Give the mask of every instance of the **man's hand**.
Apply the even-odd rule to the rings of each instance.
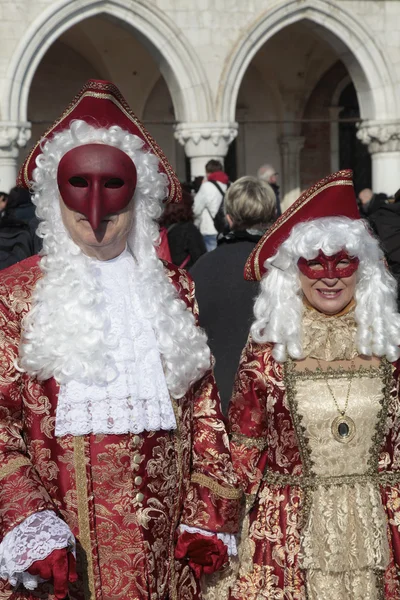
[[[35,562],[26,570],[31,574],[46,580],[53,580],[54,590],[55,597],[61,600],[66,597],[68,593],[68,583],[72,583],[77,581],[76,562],[73,554],[65,548],[58,550],[54,550],[49,556],[42,560]]]
[[[179,559],[186,558],[190,566],[198,579],[204,574],[211,574],[222,568],[223,565],[228,562],[228,555],[226,545],[214,535],[210,536],[203,535],[199,533],[191,533],[186,531],[179,536],[175,551],[175,557]]]

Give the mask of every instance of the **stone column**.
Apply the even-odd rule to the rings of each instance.
[[[212,122],[208,123],[179,123],[176,127],[174,136],[184,148],[186,155],[190,160],[192,178],[205,175],[205,164],[211,159],[217,159],[224,163],[224,159],[228,151],[229,145],[237,135],[238,129],[238,123],[233,123]]]
[[[301,192],[300,185],[300,152],[304,145],[305,138],[302,136],[282,136],[279,140],[282,158],[282,167],[283,169],[281,183],[282,192],[281,199],[281,205],[283,211],[297,199]]]
[[[16,181],[18,164],[19,149],[25,146],[31,135],[31,124],[28,122],[20,123],[14,122],[0,121],[0,191],[10,192],[8,191],[16,185]]]
[[[330,169],[332,173],[333,173],[339,170],[339,117],[341,111],[344,107],[336,106],[329,107],[330,127],[330,153],[331,157],[330,164]]]
[[[361,123],[358,128],[357,137],[365,144],[367,144],[372,160],[372,188],[375,193],[385,193],[390,196],[394,194],[400,187],[400,120],[389,120],[387,121],[366,121]]]

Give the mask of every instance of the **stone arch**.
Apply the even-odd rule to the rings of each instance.
[[[339,104],[339,100],[342,93],[347,86],[351,83],[352,83],[351,77],[349,75],[345,75],[341,80],[336,87],[332,96],[332,98],[331,103],[332,107],[337,107]]]
[[[91,16],[108,15],[130,27],[158,61],[160,70],[166,81],[173,101],[176,118],[181,121],[210,121],[212,112],[211,94],[203,68],[192,47],[170,19],[153,7],[138,0],[131,0],[128,6],[125,0],[61,0],[42,12],[27,30],[22,38],[9,66],[2,99],[2,120],[25,122],[27,118],[28,95],[32,79],[37,68],[45,53],[59,36],[74,25]]]
[[[328,0],[304,0],[300,2],[296,0],[282,0],[259,18],[246,32],[238,42],[225,66],[220,85],[217,101],[217,118],[226,121],[234,120],[237,95],[245,72],[255,55],[268,40],[284,28],[296,22],[307,21],[322,32],[325,39],[338,52],[338,57],[346,65],[357,91],[362,119],[392,119],[400,115],[399,103],[395,94],[395,87],[391,79],[389,66],[375,41],[371,32],[348,12]]]

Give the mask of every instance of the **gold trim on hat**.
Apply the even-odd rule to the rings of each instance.
[[[353,186],[352,179],[342,179],[331,181],[332,175],[314,185],[287,209],[283,214],[268,230],[265,236],[260,241],[254,251],[254,259],[251,261],[251,254],[245,266],[246,274],[253,278],[252,266],[254,265],[254,273],[257,280],[262,280],[261,269],[259,258],[262,249],[265,243],[270,237],[276,231],[304,206],[314,198],[318,194],[331,187],[339,185],[348,185]],[[346,170],[335,173],[335,177],[345,175],[352,176],[348,170]],[[328,182],[324,184],[325,180]]]
[[[42,141],[50,136],[56,127],[76,109],[84,98],[91,97],[99,99],[109,100],[138,128],[142,135],[146,144],[150,147],[151,151],[158,157],[167,175],[169,183],[169,196],[168,201],[177,195],[177,177],[168,160],[160,147],[133,112],[118,89],[114,84],[110,83],[91,82],[84,87],[65,110],[59,118],[49,128],[33,148],[29,154],[23,166],[23,175],[22,180],[25,186],[29,187],[30,182],[28,174],[28,169],[33,155]],[[102,91],[93,91],[97,88]]]

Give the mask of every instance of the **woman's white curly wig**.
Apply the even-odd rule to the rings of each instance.
[[[297,263],[300,256],[310,260],[316,257],[321,249],[328,256],[345,249],[349,255],[358,257],[360,262],[357,272],[355,319],[357,323],[357,332],[356,345],[360,355],[386,356],[389,361],[395,361],[400,355],[400,316],[397,311],[397,285],[395,280],[386,268],[382,251],[363,220],[352,220],[346,217],[326,217],[300,223],[293,227],[288,239],[282,243],[275,255],[266,261],[265,266],[267,272],[261,282],[261,291],[256,300],[254,308],[255,320],[251,328],[252,337],[257,343],[268,342],[274,343],[273,354],[276,360],[284,362],[288,353],[295,360],[303,357],[301,324],[304,307]]]
[[[184,395],[191,385],[201,377],[210,366],[210,353],[204,332],[196,326],[194,318],[167,277],[162,262],[157,258],[156,249],[159,239],[157,220],[162,212],[162,201],[167,197],[167,177],[158,172],[158,160],[155,155],[142,150],[142,140],[117,126],[106,128],[95,128],[80,120],[75,120],[69,129],[55,134],[51,140],[46,142],[36,162],[37,166],[33,173],[34,202],[37,216],[41,219],[37,234],[43,238],[43,256],[40,267],[44,275],[37,283],[32,299],[32,308],[24,320],[24,329],[19,362],[21,369],[43,380],[54,376],[60,384],[72,379],[93,383],[103,383],[110,358],[110,351],[116,344],[109,334],[109,320],[105,308],[103,295],[95,276],[95,261],[86,256],[70,237],[62,222],[57,181],[57,171],[60,160],[68,151],[80,145],[97,142],[117,147],[131,157],[137,169],[137,185],[134,195],[134,220],[128,239],[128,248],[137,261],[140,273],[144,310],[154,329],[169,391],[175,398]]]

